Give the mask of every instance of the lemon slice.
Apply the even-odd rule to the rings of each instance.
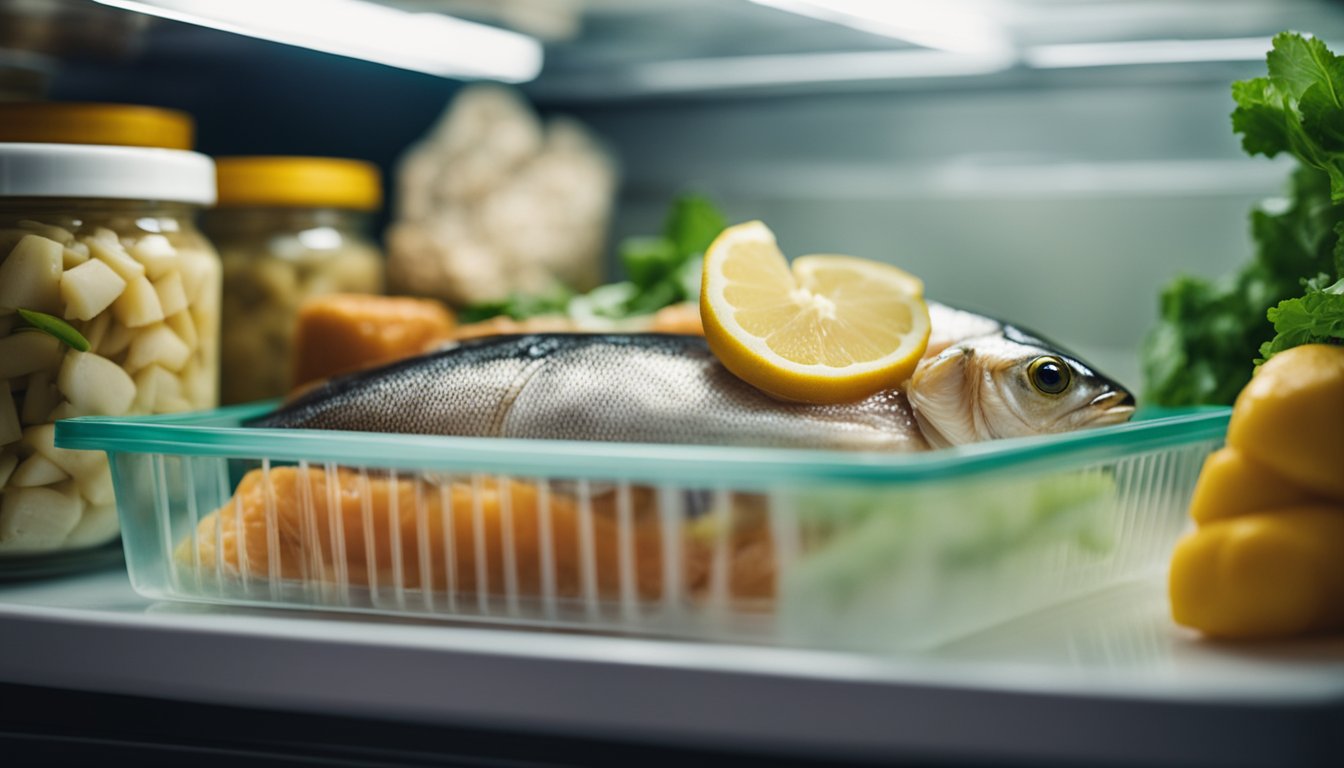
[[[852,402],[900,384],[910,376],[928,344],[930,323],[921,280],[893,266],[850,256],[814,255],[797,258],[790,269],[771,232],[762,222],[752,221],[725,229],[705,253],[700,311],[708,344],[721,363],[739,377],[776,398],[814,403]]]

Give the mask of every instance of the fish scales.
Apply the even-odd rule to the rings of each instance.
[[[718,363],[702,337],[651,334],[631,335],[545,334],[486,338],[372,371],[335,379],[257,422],[257,426],[489,437],[667,443],[906,452],[929,449],[905,395],[897,390],[885,391],[858,403],[823,406],[777,401],[739,379]]]

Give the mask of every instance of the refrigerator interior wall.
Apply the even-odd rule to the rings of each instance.
[[[1137,349],[1156,316],[1158,290],[1175,273],[1223,274],[1250,255],[1247,210],[1282,189],[1289,165],[1243,155],[1228,121],[1230,81],[1263,73],[1261,54],[1226,56],[1208,40],[1263,51],[1270,35],[1283,28],[1305,29],[1329,40],[1344,38],[1344,8],[1326,0],[1149,1],[1008,0],[955,4],[992,18],[1013,46],[1011,58],[979,68],[933,67],[942,75],[911,76],[905,55],[941,57],[946,52],[741,0],[597,0],[497,5],[466,0],[409,0],[387,4],[412,10],[455,12],[533,32],[548,43],[543,75],[523,89],[545,113],[575,114],[605,138],[622,167],[622,188],[610,244],[624,235],[656,231],[672,194],[702,189],[721,203],[733,221],[760,218],[775,230],[786,253],[839,252],[894,261],[926,279],[930,297],[1008,318],[1061,342],[1123,382],[1139,382]],[[198,117],[200,150],[213,154],[288,153],[358,157],[382,165],[393,197],[395,160],[432,124],[460,83],[157,19],[131,52],[112,62],[77,51],[62,54],[47,89],[52,98],[140,102],[183,108]],[[1059,56],[1081,53],[1067,46],[1100,44],[1103,58],[1137,41],[1139,60],[1165,45],[1166,63],[1062,67]]]
[[[930,297],[1012,320],[1069,346],[1121,381],[1138,382],[1137,347],[1156,317],[1159,288],[1178,272],[1221,275],[1250,256],[1247,211],[1258,201],[1281,191],[1289,165],[1244,157],[1230,128],[1227,81],[1073,82],[1030,88],[896,91],[591,106],[574,112],[612,142],[623,165],[624,189],[616,236],[656,231],[672,194],[698,188],[723,203],[732,221],[760,218],[774,229],[786,254],[838,252],[891,261],[924,278]]]

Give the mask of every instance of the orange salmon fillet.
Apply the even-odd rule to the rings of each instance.
[[[270,576],[273,552],[279,577],[286,580],[337,582],[339,566],[352,586],[392,585],[399,561],[403,587],[414,590],[427,583],[434,590],[448,590],[450,573],[454,592],[504,594],[507,566],[522,597],[542,596],[545,507],[549,505],[549,533],[555,594],[564,599],[584,596],[584,551],[591,551],[595,591],[604,599],[619,597],[622,571],[618,492],[611,490],[591,495],[590,535],[585,538],[582,508],[573,492],[552,490],[543,497],[544,484],[497,479],[433,481],[414,475],[392,476],[340,468],[332,475],[318,468],[278,467],[247,472],[228,504],[199,521],[194,544],[199,567],[264,580]],[[681,593],[696,599],[710,591],[716,540],[726,536],[726,591],[735,599],[772,598],[776,577],[763,497],[734,493],[730,509],[679,524]],[[640,600],[663,598],[663,534],[654,490],[633,485],[629,490],[629,572]],[[191,566],[193,541],[187,537],[174,555],[181,566]],[[274,525],[268,530],[268,510],[273,510]],[[511,564],[506,558],[507,543],[512,542]]]

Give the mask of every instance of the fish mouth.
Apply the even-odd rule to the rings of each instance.
[[[1104,393],[1093,399],[1089,404],[1091,408],[1096,409],[1097,415],[1092,422],[1097,425],[1107,425],[1123,423],[1133,415],[1136,409],[1136,402],[1134,396],[1127,391],[1118,389]]]

